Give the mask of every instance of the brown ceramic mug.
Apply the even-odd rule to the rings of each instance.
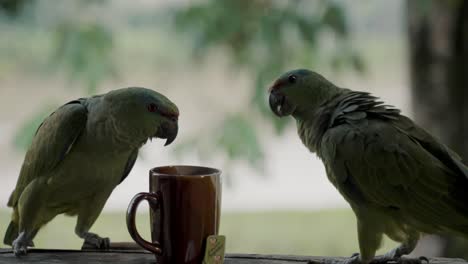
[[[211,235],[218,235],[220,221],[221,189],[220,171],[213,168],[193,166],[166,166],[150,169],[150,192],[137,193],[130,203],[127,212],[127,226],[130,234],[137,244],[155,254],[158,264],[201,264],[203,260],[206,238]],[[135,215],[138,206],[143,200],[147,200],[150,206],[151,242],[147,241],[141,237],[136,228],[135,221]]]

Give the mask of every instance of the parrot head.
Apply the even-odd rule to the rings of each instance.
[[[269,92],[269,105],[274,114],[280,117],[292,115],[298,115],[303,112],[311,110],[325,99],[331,88],[336,87],[319,74],[306,69],[296,69],[282,74],[273,84],[268,90]]]
[[[105,95],[106,106],[110,108],[110,112],[119,133],[124,137],[131,138],[140,143],[145,142],[149,139],[156,138],[166,139],[165,146],[171,144],[175,139],[178,133],[178,122],[179,112],[176,105],[163,95],[151,89],[136,87],[130,87],[112,91]]]

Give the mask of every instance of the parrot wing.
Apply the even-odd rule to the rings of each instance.
[[[82,104],[83,100],[74,100],[60,107],[48,117],[44,120],[37,130],[32,142],[26,154],[15,190],[12,193],[8,202],[8,206],[15,207],[21,194],[24,189],[30,182],[38,177],[48,177],[48,173],[56,167],[66,156],[72,149],[74,143],[80,135],[86,126],[88,112],[85,106]]]
[[[445,145],[441,143],[437,140],[431,135],[423,129],[419,127],[407,117],[401,115],[401,118],[393,123],[400,131],[419,143],[423,147],[440,160],[447,166],[451,168],[453,171],[457,171],[462,174],[468,179],[468,167],[463,164],[460,156]]]
[[[127,162],[121,179],[119,183],[119,184],[124,181],[127,176],[128,176],[134,165],[137,159],[138,155],[138,149],[134,149],[136,150],[132,151]]]
[[[399,212],[407,218],[406,220],[426,232],[444,231],[448,230],[468,235],[468,186],[467,169],[455,155],[426,132],[417,126],[409,119],[392,110],[387,112],[384,106],[361,107],[369,101],[364,99],[357,107],[344,106],[352,111],[337,110],[342,113],[335,114],[329,123],[329,127],[321,138],[319,154],[326,164],[327,174],[332,182],[352,206],[370,206],[387,211]]]

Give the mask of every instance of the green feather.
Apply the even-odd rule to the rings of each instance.
[[[96,220],[114,188],[127,177],[136,161],[139,149],[149,138],[158,137],[165,138],[169,143],[177,136],[177,127],[178,109],[175,104],[161,94],[146,88],[132,87],[112,91],[106,94],[75,100],[60,107],[41,123],[26,154],[15,189],[10,197],[8,205],[13,208],[13,218],[4,240],[10,242],[18,237],[15,247],[32,245],[32,240],[40,228],[59,214],[77,215],[78,219],[75,231],[81,238],[90,237],[88,231]],[[25,233],[20,237],[17,233]]]
[[[385,105],[375,97],[368,93],[339,88],[316,73],[305,70],[295,70],[285,74],[278,79],[270,96],[274,97],[273,104],[286,102],[297,122],[298,134],[305,146],[312,152],[316,152],[323,162],[329,179],[352,207],[361,226],[358,230],[362,261],[366,263],[372,259],[380,243],[381,234],[386,234],[391,238],[412,246],[421,233],[430,233],[451,232],[468,238],[468,170],[456,154],[393,107]],[[272,105],[272,110],[276,113],[282,105]],[[290,75],[295,75],[293,82],[287,82]]]

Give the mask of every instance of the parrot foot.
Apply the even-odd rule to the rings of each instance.
[[[103,238],[93,233],[86,233],[83,238],[84,238],[84,242],[82,248],[83,249],[97,249],[106,250],[110,248],[110,239],[106,237],[107,238]]]
[[[361,264],[360,255],[359,253],[354,253],[352,256],[344,261],[343,264]]]
[[[324,263],[329,264],[362,264],[362,263],[359,256],[360,256],[359,253],[355,253],[350,257],[343,260],[337,260],[327,261]],[[316,263],[314,262],[308,262],[311,263]]]
[[[423,256],[422,256],[418,258],[413,258],[393,257],[389,257],[385,255],[381,256],[378,256],[373,259],[375,260],[372,260],[371,264],[388,264],[392,263],[399,264],[421,264],[425,263],[429,264],[429,259]]]
[[[423,264],[423,262],[429,263],[429,259],[423,256],[416,258],[404,258],[401,256],[409,254],[413,251],[416,245],[417,240],[411,240],[399,246],[381,256],[376,256],[371,263],[387,263],[410,264]]]
[[[34,246],[34,244],[31,239],[30,239],[27,237],[25,232],[21,232],[17,238],[13,241],[12,246],[15,256],[20,257],[18,256],[26,255],[28,246]]]
[[[384,256],[377,256],[371,261],[370,264],[422,264],[424,263],[429,264],[429,262],[428,258],[424,257],[414,258],[392,257],[391,257],[387,255],[382,255]],[[335,260],[327,262],[325,263],[327,264],[365,264],[361,261],[360,256],[360,254],[356,253],[350,257],[344,260]],[[369,262],[364,262],[368,264]]]

